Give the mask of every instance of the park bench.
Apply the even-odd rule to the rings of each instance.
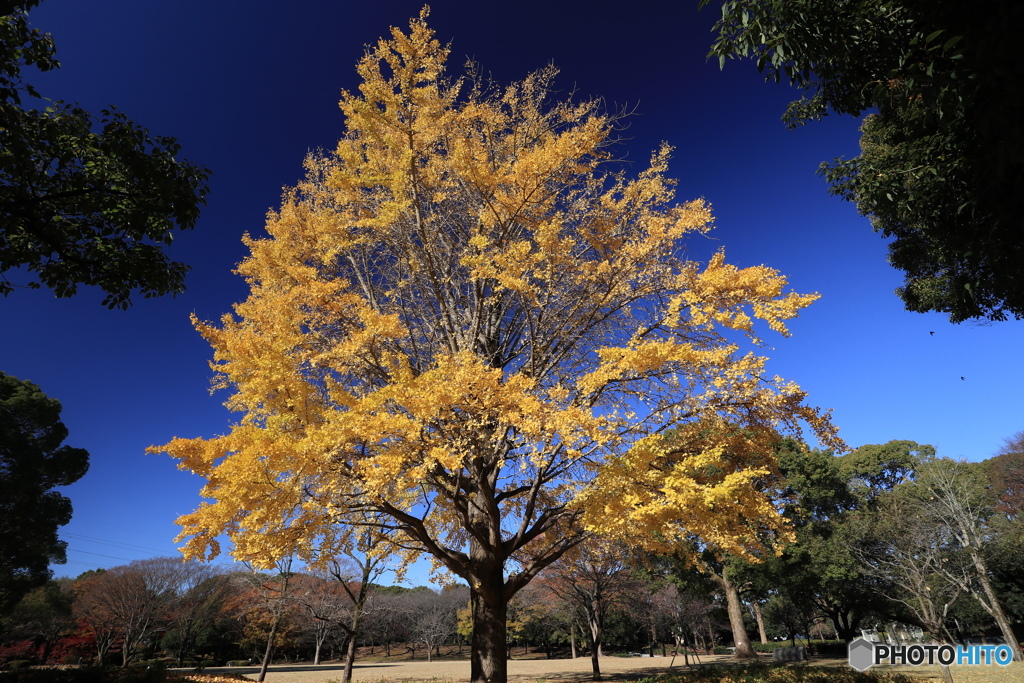
[[[772,656],[774,661],[778,662],[799,661],[803,661],[807,659],[806,654],[806,650],[804,646],[796,647],[778,647],[773,650]]]

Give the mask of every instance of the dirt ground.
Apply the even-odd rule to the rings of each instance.
[[[405,682],[461,683],[470,679],[470,665],[468,660],[443,659],[429,663],[425,661],[356,662],[352,680],[367,683]],[[514,659],[508,662],[509,681],[538,683],[542,681],[578,683],[591,680],[591,662],[589,658],[570,659]],[[686,668],[683,658],[659,657],[601,657],[600,664],[603,680],[626,681],[666,672]],[[343,665],[334,662],[317,666],[306,664],[271,665],[265,683],[327,683],[341,680]],[[1024,683],[1024,664],[1015,663],[1007,667],[958,667],[953,679],[961,683]],[[941,681],[937,667],[891,667],[895,670],[911,674],[925,683],[937,683]],[[242,673],[255,680],[259,667],[204,669],[208,675],[222,672]],[[729,656],[700,656],[700,664],[716,663],[727,664],[735,661]],[[812,660],[811,665],[846,667],[846,660]],[[770,657],[765,655],[761,661],[770,662]]]
[[[353,681],[417,681],[460,682],[470,680],[470,664],[468,660],[446,660],[438,661],[356,662],[353,672]],[[508,662],[509,681],[587,681],[591,679],[591,659],[587,657],[574,659],[538,659],[512,660]],[[646,676],[666,672],[673,663],[671,657],[602,657],[599,664],[605,680],[635,679]],[[333,662],[319,666],[300,664],[271,665],[265,683],[325,683],[331,680],[340,681],[344,666]],[[224,672],[243,673],[254,679],[259,667],[237,667],[229,669],[204,669],[204,673],[213,674]],[[701,656],[701,662],[732,661],[730,656]],[[675,657],[673,668],[684,668],[683,657]]]
[[[367,661],[356,663],[351,680],[371,683],[422,681],[429,683],[461,683],[469,680],[469,660],[444,658],[436,661]],[[509,681],[536,683],[543,681],[571,683],[580,683],[591,680],[591,666],[589,656],[576,659],[513,659],[508,663]],[[608,681],[629,681],[670,671],[685,669],[685,661],[681,657],[634,657],[601,657],[601,679]],[[340,680],[345,666],[332,663],[316,667],[307,664],[273,665],[267,673],[266,683],[327,683]],[[952,679],[958,683],[1016,683],[1024,680],[1024,664],[1015,663],[1007,667],[956,667]],[[925,683],[941,682],[938,667],[882,667],[886,670],[907,673]],[[254,680],[259,672],[259,667],[238,667],[231,669],[205,669],[204,673],[215,675],[222,672],[241,673]],[[701,655],[699,664],[734,664],[735,660],[729,655]],[[847,667],[846,659],[812,659],[809,664],[818,667]],[[770,656],[762,655],[761,661],[772,661]]]

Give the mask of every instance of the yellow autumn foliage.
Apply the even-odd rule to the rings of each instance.
[[[346,130],[336,149],[308,157],[305,177],[267,218],[267,238],[245,238],[252,253],[237,269],[251,287],[250,296],[218,323],[194,322],[213,347],[216,386],[232,390],[227,404],[241,416],[227,435],[211,438],[178,438],[160,448],[206,480],[201,507],[179,519],[187,556],[208,557],[219,552],[218,537],[228,535],[236,557],[264,566],[290,551],[311,560],[350,541],[341,530],[368,520],[410,555],[428,552],[440,566],[468,580],[477,595],[498,591],[507,598],[592,529],[657,546],[695,535],[739,555],[757,552],[757,529],[785,531],[762,487],[773,466],[769,453],[712,441],[679,455],[658,434],[673,426],[681,436],[716,425],[739,425],[749,434],[801,434],[807,427],[828,446],[841,447],[827,414],[807,405],[797,385],[765,375],[757,326],[787,335],[786,323],[817,297],[787,292],[785,278],[768,267],[737,268],[720,252],[703,264],[682,258],[682,241],[711,229],[711,210],[702,200],[674,203],[674,182],[666,177],[670,149],[663,145],[634,179],[627,176],[609,149],[618,120],[595,101],[554,100],[551,66],[505,88],[486,81],[475,68],[459,79],[446,76],[448,49],[437,42],[423,15],[367,51],[357,68],[363,85],[341,97]]]
[[[689,422],[665,434],[646,437],[626,453],[606,459],[590,488],[581,494],[581,505],[586,511],[583,522],[606,537],[623,541],[656,553],[677,554],[682,549],[711,549],[717,556],[731,555],[755,560],[793,540],[793,532],[776,510],[780,502],[777,486],[780,479],[775,453],[781,439],[776,431],[765,425],[738,426],[713,415],[698,421]],[[657,530],[650,534],[636,535],[637,528]]]

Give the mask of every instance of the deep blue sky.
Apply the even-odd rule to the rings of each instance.
[[[32,24],[55,35],[62,70],[28,78],[49,98],[77,101],[94,112],[112,103],[155,134],[176,136],[185,156],[213,170],[209,203],[194,232],[180,234],[170,253],[193,266],[186,293],[174,299],[139,300],[129,312],[106,311],[97,292],[83,291],[72,300],[55,300],[48,291],[20,290],[0,301],[0,370],[37,383],[48,395],[62,400],[70,444],[90,450],[91,470],[68,490],[76,515],[61,535],[69,542],[69,564],[56,572],[70,575],[143,557],[174,554],[175,517],[197,507],[200,482],[164,456],[146,455],[143,449],[176,436],[211,436],[226,431],[230,415],[220,406],[227,395],[208,395],[210,348],[189,325],[189,313],[215,320],[246,295],[246,286],[231,270],[245,255],[242,233],[260,234],[266,210],[277,205],[282,187],[298,180],[307,150],[332,146],[344,129],[337,102],[340,89],[357,87],[354,66],[366,45],[418,13],[421,3],[403,0],[268,2],[264,0],[47,0],[32,14]],[[503,82],[553,61],[562,71],[562,87],[633,110],[622,151],[641,165],[662,139],[677,147],[671,173],[679,179],[679,200],[704,196],[714,206],[718,226],[711,237],[689,245],[694,257],[705,257],[721,244],[737,266],[767,264],[788,275],[795,290],[823,295],[792,327],[792,339],[770,338],[773,371],[803,386],[814,404],[830,409],[850,446],[905,438],[935,445],[940,455],[977,460],[991,456],[1005,438],[1024,428],[1022,323],[952,326],[942,316],[906,313],[892,291],[902,279],[886,262],[885,243],[851,205],[830,196],[815,172],[820,161],[857,154],[857,120],[836,117],[790,132],[778,120],[794,91],[764,83],[751,63],[730,62],[724,72],[706,58],[715,10],[696,11],[696,0],[646,2],[437,0],[429,22],[453,48],[453,71],[470,55]]]

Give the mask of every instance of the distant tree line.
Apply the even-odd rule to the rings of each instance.
[[[1018,551],[1024,534],[1021,512],[1024,501],[1024,432],[1011,439],[996,457],[977,464],[937,458],[932,447],[905,440],[864,446],[842,457],[780,443],[781,477],[767,483],[796,532],[796,540],[754,563],[705,549],[700,566],[673,557],[644,554],[610,539],[586,542],[554,564],[515,597],[508,612],[508,657],[592,657],[599,676],[599,654],[638,652],[656,655],[703,653],[746,642],[752,651],[770,649],[773,642],[845,641],[873,628],[898,638],[917,627],[937,640],[960,641],[976,637],[999,637],[1014,645],[1024,619],[1024,561]],[[349,650],[361,657],[426,660],[465,656],[472,627],[468,588],[458,584],[441,590],[369,584],[360,591],[361,568],[357,559],[338,560],[322,571],[293,571],[289,562],[271,571],[233,569],[174,558],[154,558],[51,582],[27,594],[0,623],[0,662],[129,664],[157,660],[184,667],[279,661],[342,661]],[[729,613],[730,591],[741,610],[738,621]],[[360,618],[353,628],[354,607],[362,599]]]

